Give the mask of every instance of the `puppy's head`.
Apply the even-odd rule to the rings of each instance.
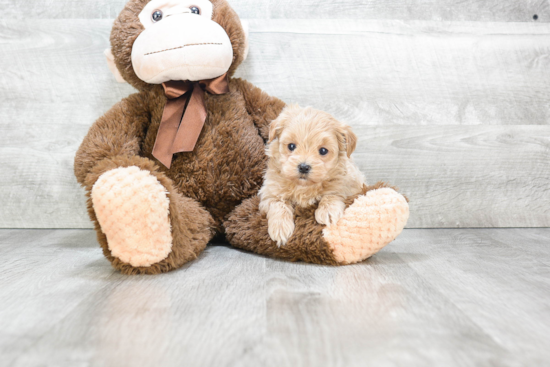
[[[278,118],[271,123],[269,137],[269,146],[267,151],[270,158],[270,165],[281,173],[284,177],[293,180],[302,185],[307,185],[321,182],[333,177],[344,167],[347,160],[356,147],[357,138],[350,127],[337,120],[329,114],[309,107],[303,108],[296,105],[290,105],[281,112]]]

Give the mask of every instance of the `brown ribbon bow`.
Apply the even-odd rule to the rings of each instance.
[[[173,154],[180,152],[192,152],[195,146],[203,127],[207,116],[202,85],[205,85],[205,90],[212,94],[225,94],[229,92],[229,87],[226,74],[213,79],[194,82],[188,81],[170,81],[162,84],[166,95],[168,99],[164,108],[163,114],[153,150],[153,156],[156,158],[168,168],[170,168]]]

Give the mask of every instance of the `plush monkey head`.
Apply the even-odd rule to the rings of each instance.
[[[138,89],[144,90],[162,82],[185,80],[196,81],[215,78],[227,72],[230,77],[246,57],[248,51],[247,32],[237,15],[225,0],[130,0],[115,21],[111,35],[111,49],[105,52],[111,69],[119,81],[125,80]]]

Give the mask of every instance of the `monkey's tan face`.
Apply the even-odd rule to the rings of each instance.
[[[195,81],[214,78],[224,74],[228,71],[233,60],[233,50],[231,42],[225,30],[217,23],[212,20],[213,10],[212,2],[205,0],[153,0],[147,4],[140,14],[139,18],[145,29],[138,37],[134,43],[132,50],[132,65],[137,76],[142,80],[151,84],[158,84],[172,80],[186,80]]]

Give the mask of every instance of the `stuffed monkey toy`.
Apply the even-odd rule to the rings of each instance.
[[[280,100],[270,96],[246,81],[231,77],[248,54],[247,32],[238,17],[225,0],[129,0],[115,22],[111,34],[111,48],[106,54],[116,78],[129,83],[139,91],[120,101],[92,125],[75,157],[75,176],[87,191],[89,213],[105,256],[116,269],[126,274],[157,274],[175,269],[196,258],[214,236],[225,236],[231,245],[268,256],[290,260],[335,265],[362,261],[390,242],[400,233],[408,218],[408,206],[404,197],[391,188],[380,185],[365,188],[362,195],[348,199],[346,212],[337,224],[326,228],[314,221],[314,207],[296,211],[296,230],[286,245],[280,247],[268,237],[266,218],[259,213],[257,193],[261,186],[266,165],[265,145],[269,132],[269,125],[286,105]]]

